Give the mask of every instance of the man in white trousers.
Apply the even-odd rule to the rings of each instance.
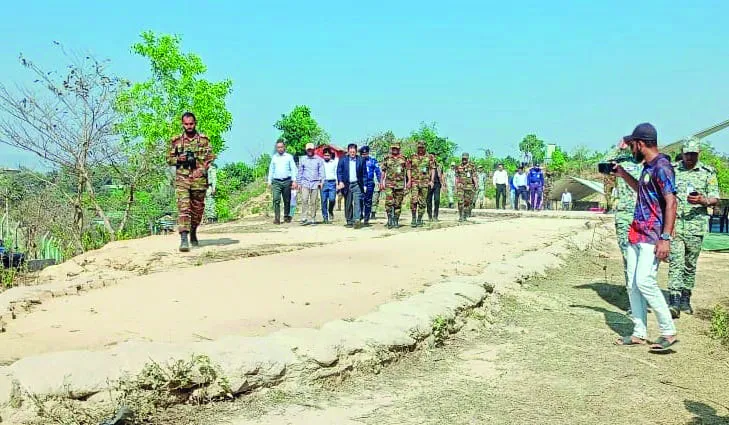
[[[630,136],[625,137],[637,162],[645,161],[639,180],[633,177],[618,164],[614,168],[615,174],[626,181],[638,195],[633,220],[628,233],[629,244],[626,262],[628,280],[627,284],[634,327],[633,333],[616,341],[618,345],[641,345],[648,343],[647,328],[647,307],[652,308],[657,319],[661,336],[650,345],[650,350],[656,352],[665,352],[678,342],[676,328],[666,301],[656,279],[660,261],[667,261],[669,256],[677,209],[676,189],[674,171],[669,158],[659,152],[657,142],[657,131],[650,123],[643,123],[638,125]]]

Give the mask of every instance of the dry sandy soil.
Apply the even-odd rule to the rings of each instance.
[[[597,250],[573,256],[565,267],[528,282],[501,300],[500,310],[487,320],[471,317],[466,327],[443,348],[418,352],[383,370],[379,375],[360,374],[341,385],[268,390],[234,402],[202,407],[179,407],[161,414],[154,424],[201,425],[352,425],[581,424],[663,424],[670,425],[729,424],[729,349],[708,337],[707,311],[719,300],[729,296],[726,262],[729,254],[704,253],[700,258],[694,316],[683,315],[677,322],[680,342],[670,355],[650,354],[645,347],[619,347],[612,344],[616,337],[630,333],[631,323],[624,313],[628,301],[622,286],[622,265],[613,240],[607,239]],[[650,315],[652,336],[656,336],[654,317]],[[662,267],[661,282],[665,284],[667,267]]]
[[[523,218],[474,219],[471,224],[457,225],[452,221],[427,229],[389,231],[380,226],[357,230],[345,229],[339,225],[305,227],[294,225],[274,227],[260,222],[208,227],[201,237],[202,247],[188,254],[176,253],[177,235],[169,235],[116,243],[77,259],[72,263],[49,269],[42,276],[45,281],[115,279],[116,284],[71,296],[49,299],[32,311],[8,323],[7,332],[0,334],[0,364],[28,355],[61,350],[98,349],[133,339],[168,342],[179,342],[218,338],[225,335],[262,335],[284,327],[315,327],[331,320],[359,316],[392,299],[415,292],[447,276],[469,274],[479,271],[487,264],[534,249],[585,227],[582,220]]]

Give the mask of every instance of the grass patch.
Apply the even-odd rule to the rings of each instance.
[[[67,387],[65,396],[53,396],[42,398],[32,394],[26,395],[36,408],[37,418],[32,425],[95,425],[109,423],[135,425],[148,424],[152,418],[163,410],[178,404],[200,405],[218,399],[228,399],[232,398],[229,382],[219,367],[213,364],[206,355],[192,355],[189,359],[172,361],[166,364],[149,362],[138,375],[124,377],[118,381],[109,383],[108,391],[109,395],[107,402],[89,404],[72,398],[72,391]]]
[[[712,337],[720,341],[725,345],[729,345],[729,308],[724,304],[717,304],[712,311],[710,327],[710,333]]]
[[[434,346],[439,347],[443,346],[445,341],[450,333],[451,333],[455,322],[453,318],[446,318],[442,316],[437,316],[433,322],[432,329],[432,333],[434,344]]]

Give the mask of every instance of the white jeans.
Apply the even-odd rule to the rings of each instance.
[[[633,336],[643,339],[647,339],[647,306],[651,307],[658,321],[659,328],[662,336],[669,336],[676,335],[676,329],[664,296],[656,280],[659,265],[659,261],[655,256],[655,244],[640,243],[629,245],[627,251],[627,287],[630,303],[632,319],[634,323]]]

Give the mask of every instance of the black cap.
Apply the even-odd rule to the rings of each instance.
[[[637,140],[650,141],[657,142],[657,131],[653,125],[649,123],[642,123],[636,126],[632,134],[624,137],[624,141],[629,142]]]
[[[362,146],[359,150],[360,153],[369,153],[370,150],[368,146]]]

